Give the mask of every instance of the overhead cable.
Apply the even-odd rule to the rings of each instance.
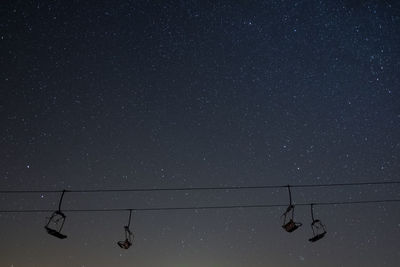
[[[175,211],[184,210],[200,210],[223,209],[236,209],[259,208],[268,208],[283,207],[287,207],[287,204],[253,204],[251,205],[232,205],[210,206],[198,206],[176,207],[165,207],[143,208],[115,208],[93,209],[63,209],[63,212],[106,212],[129,211],[170,211],[177,210]],[[361,204],[384,203],[396,203],[400,202],[400,199],[383,199],[381,200],[370,200],[348,201],[326,202],[320,202],[300,203],[294,204],[297,206],[322,205],[350,205]],[[0,213],[32,213],[51,212],[54,210],[48,209],[15,209],[13,210],[0,210]]]
[[[235,190],[258,189],[273,189],[286,188],[289,186],[293,188],[302,188],[325,187],[334,187],[357,186],[380,185],[391,185],[400,184],[400,181],[383,181],[379,182],[364,182],[342,183],[316,184],[309,184],[287,185],[271,185],[249,186],[228,186],[206,187],[185,187],[163,188],[137,188],[115,189],[88,189],[66,190],[64,192],[75,193],[95,193],[118,192],[144,192],[167,191],[193,191],[216,190]],[[0,193],[9,194],[41,193],[61,193],[65,190],[52,190],[39,189],[37,190],[0,190]]]

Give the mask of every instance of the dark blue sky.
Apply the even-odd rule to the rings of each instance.
[[[0,105],[1,133],[0,186],[1,190],[128,188],[231,186],[337,183],[397,180],[400,172],[400,77],[400,5],[393,0],[371,1],[281,1],[6,1],[1,5],[0,40]],[[60,242],[43,232],[46,214],[0,214],[1,236],[2,266],[188,266],[397,266],[400,256],[397,248],[400,235],[398,204],[373,204],[358,206],[317,207],[316,211],[328,226],[328,236],[315,244],[309,244],[309,207],[300,207],[296,212],[305,225],[292,235],[280,229],[282,209],[268,209],[156,212],[135,212],[133,222],[136,237],[134,247],[124,252],[115,246],[127,217],[125,213],[105,213],[69,214],[65,230],[70,237]],[[238,192],[176,192],[85,194],[66,193],[64,208],[107,208],[286,203],[286,190],[246,190]],[[393,198],[400,197],[399,186],[368,186],[366,187],[299,189],[292,192],[297,202],[340,201]],[[1,195],[1,209],[56,209],[59,194]]]

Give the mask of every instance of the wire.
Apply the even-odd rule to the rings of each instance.
[[[194,187],[160,188],[141,188],[119,189],[93,189],[71,190],[65,190],[65,192],[74,193],[92,193],[115,192],[143,192],[166,191],[190,191],[213,190],[234,190],[257,189],[271,189],[286,188],[289,186],[293,188],[300,188],[323,187],[333,187],[354,186],[377,185],[387,185],[400,184],[400,181],[386,181],[382,182],[365,182],[343,183],[319,184],[288,185],[272,185],[250,186],[232,186],[210,187]],[[0,193],[9,194],[39,193],[62,193],[64,190],[0,190]]]
[[[234,205],[212,206],[199,206],[177,207],[166,207],[144,208],[121,208],[99,209],[66,209],[62,212],[107,212],[130,211],[156,211],[189,210],[200,210],[223,209],[236,209],[259,208],[266,208],[283,207],[287,207],[287,204],[261,204],[257,205]],[[361,204],[384,203],[395,203],[400,202],[400,199],[385,199],[381,200],[370,200],[350,201],[328,202],[324,202],[302,203],[294,204],[297,206],[308,206],[312,204],[315,206],[318,205],[348,205]],[[0,213],[33,213],[48,212],[52,212],[55,210],[45,209],[23,209],[19,210],[0,210]]]

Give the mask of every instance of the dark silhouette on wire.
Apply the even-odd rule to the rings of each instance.
[[[318,219],[316,220],[314,217],[313,208],[314,204],[311,204],[311,216],[312,220],[311,227],[313,233],[313,237],[308,240],[311,242],[315,242],[319,240],[324,237],[327,232],[326,231],[324,224]]]
[[[133,234],[130,229],[131,218],[132,210],[129,210],[129,218],[128,223],[125,227],[124,225],[125,239],[124,241],[118,241],[117,243],[119,247],[123,249],[127,249],[132,245],[133,239],[134,238]]]
[[[286,231],[290,233],[294,231],[300,227],[301,225],[302,227],[302,223],[294,221],[294,211],[295,207],[292,203],[292,199],[290,187],[288,184],[287,189],[288,187],[289,199],[289,205],[286,210],[284,214],[280,217],[284,217],[283,222],[282,228],[286,230]]]
[[[132,211],[161,211],[184,210],[204,210],[209,209],[258,208],[287,207],[282,216],[284,217],[282,228],[286,231],[290,233],[302,226],[302,223],[294,221],[294,213],[295,205],[293,205],[290,185],[286,185],[289,196],[289,206],[281,204],[267,204],[245,205],[203,206],[175,207],[132,208],[126,209],[117,208],[105,209],[72,209],[67,211],[72,212],[104,212],[129,211],[129,217],[128,224],[124,226],[125,240],[116,242],[121,249],[129,249],[132,245],[134,236],[130,228]],[[320,220],[314,218],[313,209],[313,205],[333,205],[356,204],[381,203],[400,202],[400,199],[385,199],[381,200],[365,200],[353,201],[331,202],[303,203],[297,204],[298,206],[311,205],[311,220],[312,218],[311,228],[313,233],[313,237],[309,238],[309,242],[315,242],[324,237],[327,233],[325,227]],[[78,192],[76,191],[69,191],[63,190],[59,201],[58,210],[54,211],[45,226],[47,233],[61,239],[67,238],[67,236],[61,233],[63,227],[66,219],[65,215],[61,210],[62,201],[66,192]],[[21,210],[0,210],[0,213],[24,213],[47,212],[50,210],[28,210]],[[337,184],[331,184],[328,186],[337,186]],[[306,187],[304,185],[296,187]],[[11,193],[11,191],[6,191],[7,193]],[[175,190],[173,189],[164,189],[167,190]],[[114,190],[106,190],[109,191],[116,191]],[[18,191],[20,194],[22,191]],[[158,189],[153,189],[154,191]]]
[[[67,236],[61,233],[61,231],[64,225],[66,218],[65,214],[61,211],[61,206],[62,202],[65,192],[65,190],[64,190],[59,201],[59,203],[58,210],[54,211],[44,228],[46,229],[47,233],[61,239],[63,239],[67,238]]]

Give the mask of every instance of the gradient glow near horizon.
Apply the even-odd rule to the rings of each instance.
[[[335,183],[398,180],[400,171],[400,74],[400,6],[398,1],[313,1],[38,1],[2,1],[0,30],[0,119],[0,190],[64,189],[205,187]],[[283,232],[281,215],[286,208],[268,208],[213,210],[133,211],[131,228],[135,235],[133,247],[122,251],[115,242],[124,239],[124,228],[130,215],[126,212],[68,213],[63,232],[69,237],[61,241],[45,233],[46,213],[0,213],[0,266],[31,267],[74,266],[211,267],[312,266],[397,266],[400,259],[400,203],[358,205],[315,206],[315,216],[327,225],[327,236],[316,243],[310,243],[310,207],[296,206],[296,219],[304,225],[291,234]],[[141,208],[227,205],[276,204],[288,203],[287,189],[171,192],[66,193],[62,208],[67,209]],[[310,188],[292,188],[294,203],[400,198],[399,185]],[[0,194],[0,209],[56,209],[60,195],[55,193]]]

